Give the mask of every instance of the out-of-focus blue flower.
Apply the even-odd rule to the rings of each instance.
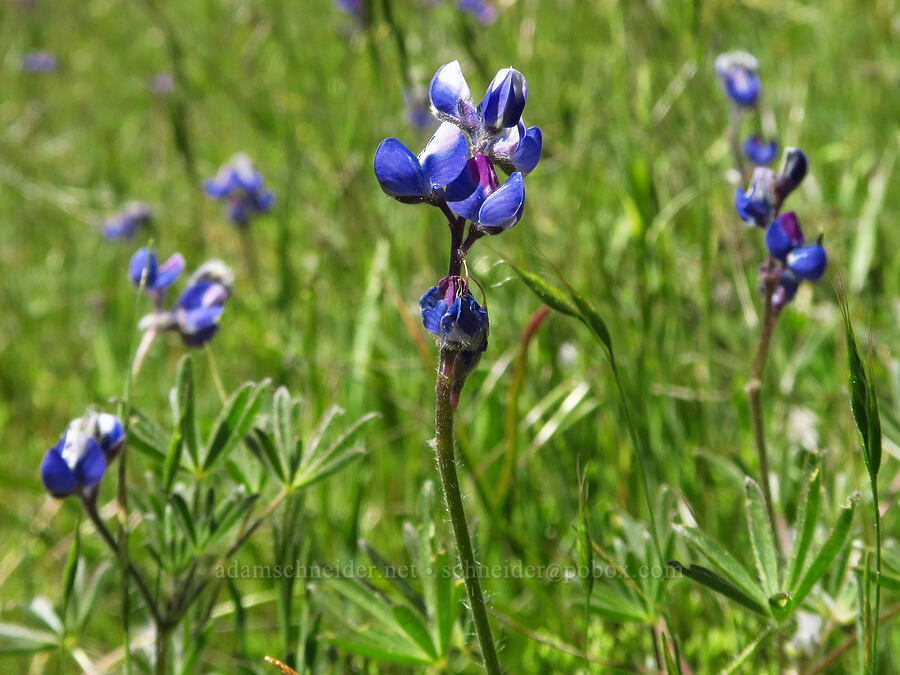
[[[438,202],[443,196],[443,188],[459,175],[465,165],[468,155],[468,145],[464,134],[450,123],[443,123],[418,157],[397,139],[392,137],[381,142],[376,150],[373,164],[376,177],[383,191],[390,196],[404,203]]]
[[[221,168],[215,177],[205,181],[204,190],[209,197],[219,200],[228,199],[227,213],[230,220],[237,225],[246,226],[254,215],[265,212],[271,209],[274,199],[273,193],[263,189],[263,179],[260,173],[256,171],[250,158],[245,154],[239,153]]]
[[[487,90],[481,106],[483,122],[487,128],[496,131],[505,128],[515,127],[519,122],[527,100],[527,83],[522,73],[511,67],[499,70]]]
[[[775,184],[776,178],[774,173],[771,169],[764,167],[757,167],[753,173],[750,186],[746,192],[737,187],[735,194],[735,207],[739,217],[744,221],[764,228],[771,220],[775,211],[776,201]]]
[[[431,127],[434,123],[429,107],[428,101],[424,93],[416,90],[407,88],[403,92],[403,101],[405,118],[410,127],[417,130],[423,130]]]
[[[340,11],[348,15],[358,19],[365,19],[365,5],[363,0],[334,0],[335,7]]]
[[[113,415],[89,412],[84,416],[72,421],[56,445],[46,452],[41,464],[41,478],[46,490],[58,499],[77,493],[87,498],[93,496],[108,464],[118,453],[124,444],[124,435],[121,422]]]
[[[780,198],[784,200],[792,191],[798,187],[805,177],[808,171],[808,161],[804,152],[798,148],[792,147],[786,147],[776,184],[776,190]]]
[[[764,165],[768,164],[774,159],[777,152],[777,143],[774,141],[765,142],[760,135],[753,135],[746,140],[743,147],[744,154],[751,162],[757,165]]]
[[[174,90],[175,82],[173,74],[169,72],[161,72],[154,76],[150,84],[150,89],[155,95],[163,96],[170,93]]]
[[[795,296],[800,284],[801,280],[790,271],[785,270],[781,274],[779,282],[772,295],[772,306],[776,315],[780,313],[784,306],[791,302]]]
[[[494,5],[486,0],[457,0],[457,6],[459,10],[470,14],[476,18],[482,25],[490,25],[495,22],[497,16],[497,12]]]
[[[210,340],[218,329],[218,322],[224,310],[224,304],[231,293],[223,286],[215,282],[201,281],[185,288],[178,300],[173,310],[175,326],[187,345],[197,347],[202,346]]]
[[[796,248],[787,255],[787,265],[791,272],[797,276],[810,281],[817,281],[823,276],[827,266],[827,254],[820,240],[815,245]]]
[[[185,266],[185,261],[181,253],[175,253],[159,266],[156,255],[144,246],[131,257],[128,273],[131,280],[136,287],[140,288],[143,280],[144,291],[154,299],[157,305],[161,304],[165,289],[174,283]]]
[[[741,51],[720,54],[717,58],[715,64],[716,71],[721,80],[726,93],[739,107],[752,107],[756,104],[760,91],[760,81],[757,73],[758,69],[757,60],[751,54]]]
[[[187,286],[192,286],[201,282],[214,282],[224,287],[229,298],[232,293],[234,285],[234,274],[230,267],[220,259],[211,259],[200,265],[190,276],[187,282]]]
[[[114,215],[106,220],[103,225],[103,233],[106,238],[111,241],[123,239],[131,239],[141,226],[149,222],[151,215],[149,205],[144,202],[134,201],[126,204]]]
[[[46,51],[36,51],[25,54],[22,58],[20,63],[20,67],[23,72],[30,73],[42,73],[46,74],[56,72],[58,68],[58,63],[56,57],[52,54]]]
[[[490,157],[480,154],[468,160],[465,168],[453,182],[447,186],[446,196],[448,205],[453,212],[472,221],[474,225],[488,234],[497,234],[516,225],[521,218],[524,208],[525,196],[523,175],[519,172],[514,172],[501,187]]]
[[[805,239],[795,212],[785,212],[775,218],[766,229],[765,238],[767,248],[772,257],[784,262],[791,251],[805,243]]]
[[[455,351],[467,351],[482,352],[486,350],[489,324],[487,311],[479,306],[470,292],[466,281],[458,276],[451,276],[443,279],[420,298],[420,307],[423,324],[427,331],[435,335],[440,339],[442,347]]]

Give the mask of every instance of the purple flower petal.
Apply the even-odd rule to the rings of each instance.
[[[529,173],[536,167],[540,160],[542,152],[542,134],[539,127],[533,126],[528,128],[525,134],[521,139],[516,150],[509,158],[515,169],[525,175]]]
[[[527,83],[522,73],[511,67],[499,70],[488,88],[481,106],[482,112],[482,119],[487,127],[495,129],[513,127],[517,125],[524,109],[527,98]]]
[[[464,169],[454,181],[446,187],[446,197],[448,205],[454,213],[474,221],[477,220],[480,208],[489,195],[500,185],[490,159],[484,155],[477,155],[468,160]]]
[[[787,264],[791,272],[804,279],[812,281],[817,281],[823,276],[827,266],[827,255],[825,249],[819,244],[794,249],[787,257]]]
[[[134,285],[139,287],[146,270],[145,288],[151,288],[155,285],[157,270],[157,262],[155,254],[147,249],[146,247],[142,247],[133,255],[130,261],[128,274]]]

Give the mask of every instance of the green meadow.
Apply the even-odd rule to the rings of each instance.
[[[417,130],[404,118],[404,88],[425,96],[436,68],[458,58],[477,102],[498,69],[513,65],[528,79],[525,121],[543,131],[542,162],[527,176],[525,213],[514,229],[479,241],[466,261],[474,295],[490,314],[489,347],[463,389],[455,422],[457,468],[499,659],[505,673],[777,673],[898,672],[900,666],[900,413],[900,190],[900,7],[896,1],[497,0],[497,21],[484,26],[449,0],[366,0],[364,20],[342,13],[329,0],[9,1],[0,6],[0,369],[0,672],[277,673],[263,658],[275,657],[303,673],[484,673],[432,450],[438,348],[419,320],[418,298],[446,274],[447,221],[436,208],[397,203],[382,192],[372,170],[379,141],[394,135],[417,154],[439,123]],[[777,542],[773,550],[754,486],[761,481],[747,392],[765,309],[756,276],[767,255],[762,231],[737,219],[728,124],[731,108],[712,65],[718,53],[737,49],[756,55],[762,87],[759,111],[744,115],[741,137],[756,130],[807,153],[810,173],[789,200],[810,240],[823,233],[830,263],[823,279],[803,286],[778,318],[760,384]],[[87,408],[127,415],[126,449],[101,481],[96,507],[119,542],[117,487],[123,457],[129,495],[127,556],[147,577],[151,595],[183,611],[167,635],[164,667],[147,603],[75,498],[53,499],[40,484],[41,457]],[[234,268],[235,288],[208,349],[186,347],[174,332],[159,336],[134,379],[128,376],[148,302],[127,279],[130,256],[149,242],[162,260],[178,250],[191,270],[213,257]],[[238,151],[248,153],[276,199],[243,230],[203,193],[203,182]],[[867,378],[868,451],[854,422],[843,297]],[[130,199],[149,203],[153,220],[130,241],[106,241],[101,223]],[[260,408],[248,425],[221,423],[218,378],[227,395],[251,381]],[[202,444],[218,432],[234,434],[215,468],[190,464],[189,417]],[[308,478],[248,530],[280,494],[278,472],[295,460]],[[871,445],[880,447],[881,546],[875,541]],[[327,474],[299,457],[335,443],[342,463]],[[237,504],[230,530],[204,544],[199,531],[229,519],[205,500]],[[22,72],[21,57],[39,49],[57,57],[55,73]],[[789,570],[805,531],[810,549],[797,574],[813,584],[802,595]],[[214,574],[188,607],[186,590],[209,569]],[[683,570],[715,572],[719,593]],[[171,73],[174,89],[154,93],[153,78]],[[277,575],[273,566],[295,561],[303,573]],[[340,434],[373,412],[343,445]],[[166,296],[170,306],[184,286],[183,277]]]

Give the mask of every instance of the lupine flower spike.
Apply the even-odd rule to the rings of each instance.
[[[55,497],[62,498],[77,493],[85,499],[93,499],[107,466],[118,454],[124,443],[124,434],[121,422],[113,415],[90,411],[83,416],[72,421],[58,443],[46,452],[41,464],[41,477],[46,490]]]
[[[204,185],[205,193],[215,200],[228,200],[227,216],[232,223],[242,227],[247,226],[255,215],[269,211],[274,201],[273,193],[263,188],[263,179],[260,173],[256,171],[251,160],[246,154],[241,153],[236,155],[226,164],[222,166],[215,177],[207,180]]]
[[[110,241],[133,238],[139,229],[150,221],[151,214],[149,205],[140,201],[134,201],[126,204],[113,216],[107,219],[103,225],[103,235]]]

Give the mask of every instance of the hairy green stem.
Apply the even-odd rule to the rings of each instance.
[[[774,270],[774,263],[770,260],[763,274],[764,290],[764,311],[759,342],[750,379],[746,387],[748,395],[760,476],[760,483],[773,536],[778,551],[782,550],[781,541],[777,530],[769,477],[769,467],[761,400],[761,382],[776,319],[773,303],[773,295],[778,283]]]
[[[440,354],[436,392],[435,435],[433,446],[437,465],[440,475],[447,510],[450,517],[458,554],[463,571],[465,585],[486,670],[489,675],[500,675],[501,670],[490,627],[479,579],[478,568],[475,558],[466,520],[456,467],[453,434],[453,412],[450,404],[451,378],[455,352],[442,347]]]
[[[882,565],[881,556],[882,552],[881,535],[881,518],[876,474],[870,477],[874,514],[874,523],[876,542],[876,572],[875,595],[875,609],[874,614],[876,618],[872,630],[872,642],[869,672],[875,673],[878,669],[878,654],[877,649],[881,591],[881,577]],[[865,583],[870,583],[868,577]]]

